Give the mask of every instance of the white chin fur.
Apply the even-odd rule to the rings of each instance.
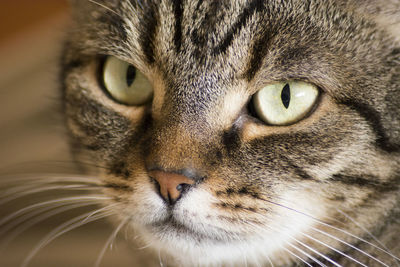
[[[220,213],[212,208],[213,198],[206,190],[194,190],[178,203],[173,212],[175,219],[194,233],[183,234],[173,227],[159,228],[144,227],[140,220],[131,226],[136,229],[136,233],[140,233],[145,244],[149,244],[155,251],[160,252],[161,256],[169,259],[173,258],[176,264],[180,266],[219,266],[223,265],[236,266],[250,266],[272,262],[282,262],[282,254],[286,254],[284,248],[290,248],[290,244],[295,243],[295,239],[302,237],[299,233],[306,232],[313,223],[311,218],[286,209],[279,210],[280,216],[274,218],[273,223],[269,223],[264,226],[257,226],[252,234],[246,234],[240,225],[227,225],[222,222],[208,219],[207,215],[216,215]],[[293,199],[302,200],[302,207],[311,207],[310,198],[299,196],[298,191],[295,196],[289,193],[285,195],[286,199]],[[221,229],[242,234],[233,238],[226,233],[218,231],[222,225],[227,226]],[[315,210],[307,213],[316,215]],[[153,203],[154,207],[161,203]],[[161,218],[153,214],[154,218]],[[159,208],[152,211],[159,210],[164,208]],[[290,257],[286,255],[287,258],[288,262]]]

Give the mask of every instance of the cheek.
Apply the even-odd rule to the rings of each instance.
[[[117,204],[122,208],[119,215],[125,219],[129,219],[131,224],[138,225],[148,225],[158,221],[162,221],[168,216],[168,212],[163,201],[156,192],[155,186],[149,181],[149,177],[143,173],[136,173],[133,180],[127,181],[122,181],[118,178],[108,176],[103,178],[105,184],[118,185],[123,190],[118,190],[118,188],[110,188],[105,190],[105,194],[113,199],[113,202]],[[129,188],[129,191],[124,189]]]

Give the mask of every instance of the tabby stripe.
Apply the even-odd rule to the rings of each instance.
[[[128,32],[127,32],[125,27],[125,23],[122,16],[118,14],[116,14],[107,10],[107,12],[103,14],[103,16],[99,18],[98,17],[98,21],[103,22],[105,27],[109,27],[113,25],[112,29],[113,33],[117,33],[118,39],[122,42],[126,42],[128,38]]]
[[[92,139],[88,145],[92,148],[96,150],[100,148],[106,148],[110,146],[110,139],[114,139],[119,138],[128,132],[130,128],[128,119],[113,111],[108,109],[95,100],[91,99],[84,95],[81,97],[69,96],[65,102],[70,112],[74,111],[74,115],[67,118],[72,121],[87,137],[91,137]],[[111,131],[103,131],[106,127]],[[114,149],[121,149],[115,145],[114,145]]]
[[[114,183],[108,183],[104,184],[104,187],[109,188],[110,188],[121,191],[125,191],[132,192],[133,190],[133,188],[127,185]]]
[[[141,28],[141,34],[140,43],[144,54],[147,60],[147,63],[151,65],[155,62],[154,52],[155,50],[155,46],[154,41],[158,24],[158,14],[156,13],[158,9],[153,6],[146,6],[147,10],[145,12],[146,16],[143,20],[143,24]]]
[[[254,78],[255,75],[261,67],[262,62],[270,46],[270,43],[275,33],[272,29],[273,28],[267,28],[269,29],[264,29],[264,31],[260,38],[256,41],[252,48],[251,54],[250,52],[251,57],[248,63],[247,70],[244,75],[247,80],[250,81]]]
[[[296,165],[292,164],[292,166],[291,166],[294,170],[296,174],[297,175],[303,179],[305,180],[309,180],[318,181],[316,180],[308,174],[305,170],[300,167]]]
[[[264,6],[263,1],[259,0],[254,0],[249,3],[249,4],[243,11],[239,16],[237,20],[230,29],[225,37],[222,41],[218,46],[214,48],[214,55],[218,55],[222,53],[225,53],[227,49],[232,43],[234,36],[240,32],[245,26],[248,21],[249,17],[253,15],[256,12],[258,12],[262,10]]]
[[[294,170],[295,174],[304,180],[312,180],[317,182],[319,181],[315,179],[310,175],[302,168],[293,163],[291,160],[285,157],[284,158],[284,159],[290,167],[290,168]]]
[[[173,8],[174,9],[175,25],[174,42],[176,49],[177,52],[179,52],[181,48],[182,36],[182,24],[183,8],[181,0],[172,0]]]
[[[340,102],[353,110],[354,110],[361,116],[365,119],[372,128],[376,135],[376,145],[381,149],[387,152],[400,152],[400,145],[391,143],[387,135],[383,126],[380,118],[379,113],[370,106],[368,104],[359,102],[352,100],[348,100]]]
[[[396,177],[390,181],[386,182],[379,182],[379,178],[377,177],[370,176],[367,178],[362,177],[358,176],[351,176],[339,173],[332,176],[328,181],[333,182],[339,182],[348,185],[355,186],[372,189],[376,191],[383,192],[388,192],[398,190],[400,177]]]

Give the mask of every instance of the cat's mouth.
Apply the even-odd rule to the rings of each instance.
[[[238,233],[234,233],[224,229],[218,228],[218,230],[215,226],[207,225],[206,226],[199,224],[197,230],[195,224],[188,226],[178,220],[171,214],[167,219],[152,223],[146,227],[151,231],[151,232],[162,240],[165,239],[175,238],[187,240],[189,238],[196,242],[209,241],[216,243],[224,243],[229,242],[235,240],[243,240],[243,236],[239,237]],[[210,231],[205,231],[206,227],[210,229]]]

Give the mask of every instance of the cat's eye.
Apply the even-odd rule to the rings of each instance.
[[[112,56],[108,56],[105,61],[103,67],[103,71],[102,73],[104,86],[108,94],[115,100],[120,103],[128,105],[142,105],[148,102],[152,98],[153,92],[152,86],[148,80],[140,71],[130,64],[117,58]]]
[[[318,88],[314,85],[309,83],[297,81],[277,83],[268,85],[257,92],[253,98],[253,108],[259,118],[266,123],[272,125],[288,125],[296,122],[304,118],[312,109],[315,105],[319,94]]]

